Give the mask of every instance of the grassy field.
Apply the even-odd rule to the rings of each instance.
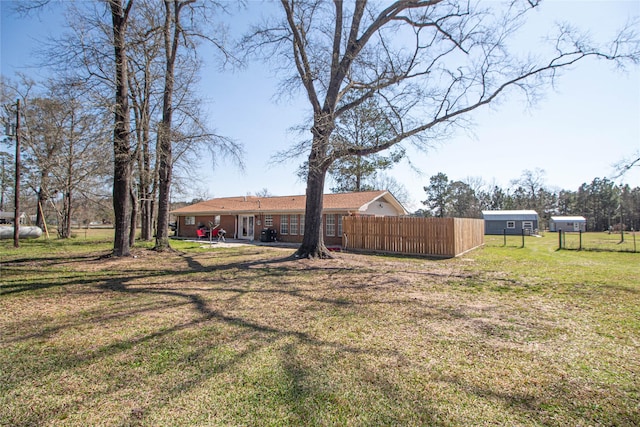
[[[487,236],[487,246],[455,259],[440,260],[342,253],[330,261],[291,260],[292,250],[252,246],[206,249],[193,242],[173,242],[176,252],[159,254],[140,246],[133,249],[134,258],[118,259],[107,258],[111,245],[109,232],[100,236],[78,234],[76,239],[24,241],[17,251],[10,241],[0,241],[0,425],[5,426],[306,425],[391,425],[474,426],[480,425],[635,426],[640,425],[640,253],[557,250],[557,236],[527,237],[524,249],[515,240],[504,247],[501,236]]]
[[[597,232],[583,233],[571,232],[567,232],[563,234],[562,249],[571,250],[599,251],[620,252],[640,252],[640,234],[636,232],[635,233],[625,232],[623,237],[618,233]],[[522,247],[522,236],[506,236],[506,245],[503,237],[486,236],[491,245],[496,245]],[[547,232],[544,236],[546,240],[552,240],[546,244],[556,249],[560,248],[560,242],[558,233],[553,233]],[[525,245],[530,240],[528,236],[525,240]]]

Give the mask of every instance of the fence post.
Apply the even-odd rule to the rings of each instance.
[[[561,250],[562,248],[562,230],[558,230],[558,238],[559,236],[558,243],[558,250]]]
[[[506,246],[506,229],[503,229],[503,246]]]
[[[579,233],[579,251],[583,250],[582,249],[582,230],[580,230]]]
[[[524,248],[525,246],[525,230],[523,227],[522,232],[522,246],[520,247]]]

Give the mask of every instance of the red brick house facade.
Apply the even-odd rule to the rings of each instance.
[[[306,195],[292,196],[264,197],[248,196],[217,198],[184,207],[171,212],[177,219],[176,237],[197,237],[196,230],[200,227],[224,229],[227,237],[248,240],[259,240],[264,229],[275,230],[275,235],[278,241],[301,243],[304,233],[304,216]],[[399,216],[409,214],[388,190],[350,193],[325,194],[323,201],[323,232],[325,245],[336,246],[342,245],[342,218],[349,215],[364,216]]]

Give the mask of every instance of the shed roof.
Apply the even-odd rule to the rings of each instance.
[[[306,196],[302,195],[292,196],[261,197],[253,196],[247,196],[215,198],[171,211],[176,215],[199,215],[222,214],[276,213],[299,212],[304,212],[306,205]],[[402,214],[408,213],[389,191],[369,191],[367,192],[360,192],[329,194],[323,195],[323,211],[346,212],[352,212],[365,211],[372,202],[383,201],[390,203]]]
[[[0,219],[14,219],[15,215],[16,214],[12,211],[0,211]],[[22,219],[24,219],[26,216],[27,215],[23,212],[18,216]]]
[[[550,219],[555,222],[586,222],[586,218],[582,216],[551,216]]]
[[[486,210],[482,211],[483,219],[488,220],[538,220],[538,213],[534,210]]]

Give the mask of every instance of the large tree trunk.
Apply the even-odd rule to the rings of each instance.
[[[60,238],[70,238],[71,236],[72,207],[72,196],[71,189],[67,188],[64,195],[63,200],[63,206],[62,221],[61,228],[58,233]]]
[[[158,214],[156,232],[156,250],[163,250],[170,249],[168,234],[171,183],[173,162],[172,157],[172,130],[173,100],[175,65],[180,39],[183,35],[180,23],[180,12],[183,7],[196,0],[186,0],[182,2],[164,0],[165,9],[164,38],[166,60],[165,85],[163,103],[163,114],[162,121],[159,127],[157,156],[159,165],[159,183]],[[171,31],[173,25],[173,34]]]
[[[151,173],[149,149],[148,144],[149,142],[148,131],[144,131],[144,144],[141,151],[140,172],[140,187],[139,192],[141,220],[141,240],[148,241],[152,239],[153,212],[152,207],[152,200],[155,196],[151,189]]]
[[[160,133],[158,147],[159,171],[159,187],[158,212],[155,249],[160,251],[170,249],[168,234],[169,213],[170,205],[170,193],[172,166],[171,140],[167,130],[171,127],[163,123],[160,127]]]
[[[308,162],[309,167],[308,171],[306,195],[305,222],[305,230],[302,244],[294,255],[299,258],[333,258],[324,243],[322,225],[323,198],[325,179],[329,164],[324,153],[325,149],[331,130],[323,132],[319,131],[314,137],[313,147]]]
[[[128,10],[123,9],[122,0],[110,0],[110,4],[112,15],[116,72],[116,82],[114,138],[114,169],[113,200],[115,224],[113,256],[120,257],[130,256],[129,232],[130,222],[130,192],[132,169],[131,171],[130,138],[130,125],[128,92],[127,61],[125,33]],[[128,8],[132,5],[130,0]]]
[[[159,126],[157,150],[157,157],[159,165],[159,189],[158,212],[155,249],[160,251],[170,249],[168,234],[170,199],[170,191],[172,172],[172,148],[171,137],[172,115],[172,99],[174,84],[174,66],[178,44],[179,30],[177,5],[175,12],[175,32],[173,41],[171,37],[171,27],[173,14],[170,1],[165,0],[165,17],[164,34],[166,63],[162,121]]]
[[[130,219],[129,242],[130,246],[134,246],[135,242],[137,228],[138,206],[138,199],[135,192],[134,185],[132,179],[132,186],[130,190],[130,195],[131,205],[132,209]]]

